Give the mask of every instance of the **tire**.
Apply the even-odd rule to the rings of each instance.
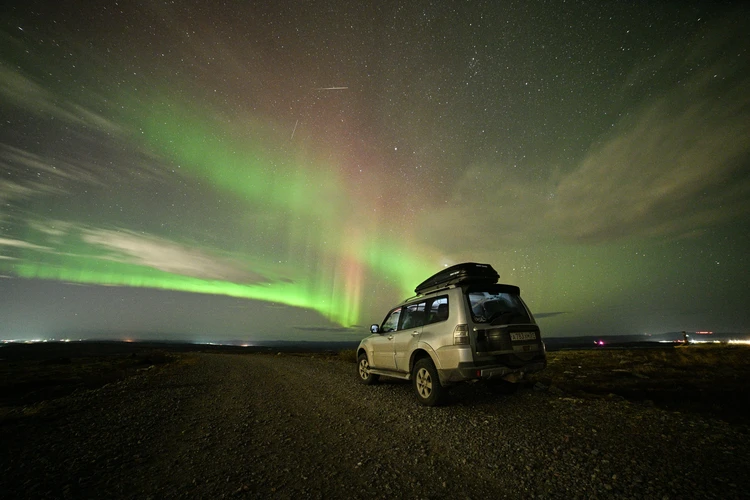
[[[370,368],[368,359],[366,353],[361,353],[358,357],[357,368],[358,366],[358,378],[359,382],[365,385],[371,385],[376,383],[379,379],[379,375],[373,374],[370,372]]]
[[[424,358],[416,362],[413,369],[412,374],[413,385],[417,399],[422,404],[428,406],[437,406],[443,403],[445,399],[446,392],[439,380],[438,373],[433,363],[430,359]]]

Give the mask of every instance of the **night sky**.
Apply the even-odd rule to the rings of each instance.
[[[546,336],[635,334],[703,330],[748,332],[750,326],[750,8],[744,2],[486,1],[440,2],[338,1],[22,1],[3,2],[0,37],[0,339],[96,336],[111,338],[357,340],[395,304],[413,293],[414,286],[446,265],[469,261],[492,263],[504,282],[518,285]]]

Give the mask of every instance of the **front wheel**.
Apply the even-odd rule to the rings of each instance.
[[[438,406],[444,401],[445,395],[445,390],[440,383],[437,371],[433,363],[430,359],[425,358],[420,360],[415,363],[412,374],[413,383],[417,399],[420,403],[429,406]]]
[[[371,373],[368,359],[366,353],[361,353],[358,358],[358,379],[362,384],[367,385],[371,385],[377,382],[380,376],[372,373]]]

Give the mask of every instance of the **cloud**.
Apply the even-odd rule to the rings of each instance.
[[[47,182],[46,177],[42,179],[42,172],[57,175],[62,174],[53,169],[39,156],[8,145],[0,144],[0,165],[5,173],[0,184],[0,201],[7,203],[16,199],[26,199],[40,192],[49,193],[60,192],[60,190]]]
[[[557,312],[548,312],[534,313],[534,318],[539,319],[557,316],[566,314],[570,314],[570,312],[566,311],[561,311]]]
[[[0,200],[10,200],[20,198],[27,198],[40,194],[58,194],[68,192],[64,185],[72,186],[82,183],[89,185],[103,185],[97,176],[92,173],[95,167],[77,166],[69,162],[58,159],[49,158],[20,148],[5,144],[0,144],[0,165],[13,180],[5,179],[0,184]]]
[[[483,248],[525,242],[540,230],[539,225],[548,204],[547,198],[552,187],[548,181],[531,181],[497,166],[476,165],[467,169],[454,185],[452,198],[441,206],[422,210],[422,218],[418,225],[424,232],[425,241],[449,252],[454,252],[477,246]]]
[[[22,240],[18,240],[5,238],[0,238],[0,246],[6,246],[10,247],[31,249],[38,250],[52,250],[48,247],[38,245],[28,242]]]
[[[6,103],[10,103],[22,109],[26,112],[45,117],[51,116],[71,124],[92,127],[103,132],[113,134],[121,132],[121,127],[116,123],[80,105],[59,98],[52,92],[44,88],[32,79],[0,62],[0,97]]]
[[[429,243],[453,252],[472,248],[476,253],[484,249],[539,243],[551,238],[570,243],[599,243],[634,237],[676,238],[693,236],[710,228],[750,215],[750,91],[748,64],[735,42],[747,45],[746,38],[731,31],[725,34],[714,27],[693,41],[686,41],[682,50],[669,50],[658,58],[666,73],[657,82],[643,80],[655,70],[648,65],[632,72],[623,91],[629,94],[630,105],[611,131],[592,144],[580,161],[572,165],[540,165],[539,172],[550,172],[545,176],[527,177],[504,165],[474,165],[468,167],[453,186],[453,197],[446,203],[425,209],[419,225]],[[717,41],[704,43],[705,37],[712,37]]]
[[[750,155],[750,95],[742,90],[749,88],[750,82],[747,78],[718,94],[704,73],[696,76],[685,88],[674,89],[672,94],[644,106],[620,131],[591,151],[574,171],[562,178],[555,191],[554,202],[549,213],[545,214],[550,227],[566,229],[560,235],[578,241],[605,241],[633,235],[646,236],[681,235],[697,227],[707,227],[749,212],[750,177],[746,172],[746,164]]]
[[[39,186],[30,186],[24,185],[8,180],[4,180],[0,185],[0,202],[4,205],[9,205],[11,201],[28,198],[32,196],[40,191]]]
[[[27,223],[30,228],[44,234],[53,239],[61,238],[68,234],[68,232],[76,225],[73,223],[59,220],[46,219],[42,220],[28,220]]]
[[[590,150],[578,167],[560,179],[550,211],[545,214],[548,227],[562,229],[560,236],[571,240],[595,242],[616,240],[628,236],[678,237],[693,234],[750,213],[750,176],[747,168],[750,156],[750,75],[747,59],[742,54],[749,49],[744,23],[738,23],[735,13],[706,25],[694,38],[678,40],[662,53],[634,68],[621,91],[638,104],[613,127],[613,133]]]
[[[110,258],[117,261],[146,266],[165,272],[205,279],[245,283],[254,282],[269,282],[264,276],[250,271],[235,263],[200,250],[187,248],[177,243],[155,237],[138,234],[131,232],[100,229],[85,229],[82,237],[84,242],[116,252]]]
[[[40,251],[48,251],[52,250],[50,247],[44,246],[21,240],[8,238],[4,238],[0,237],[0,259],[7,261],[19,261],[18,257],[14,255],[5,255],[6,252],[13,254],[14,253],[13,249],[33,250]],[[1,217],[0,221],[2,221]]]
[[[269,279],[259,273],[248,270],[246,266],[230,258],[219,256],[199,249],[189,248],[178,243],[151,235],[124,230],[93,228],[65,221],[50,220],[38,221],[28,221],[28,228],[32,230],[29,234],[35,234],[36,242],[0,237],[0,254],[9,249],[22,249],[40,252],[36,257],[44,261],[46,257],[55,255],[74,257],[85,256],[91,259],[99,259],[142,266],[173,274],[209,280],[215,280],[246,284],[255,283],[270,283]],[[89,247],[82,251],[80,244],[69,246],[72,240],[80,241]]]

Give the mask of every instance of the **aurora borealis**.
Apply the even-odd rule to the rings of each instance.
[[[491,262],[504,282],[519,285],[546,336],[621,334],[683,330],[748,331],[750,258],[750,15],[742,2],[671,2],[626,5],[612,2],[168,2],[155,1],[81,2],[9,2],[0,21],[0,294],[1,338],[48,337],[81,330],[114,336],[168,334],[187,339],[357,339],[428,276],[445,266],[464,261]]]

